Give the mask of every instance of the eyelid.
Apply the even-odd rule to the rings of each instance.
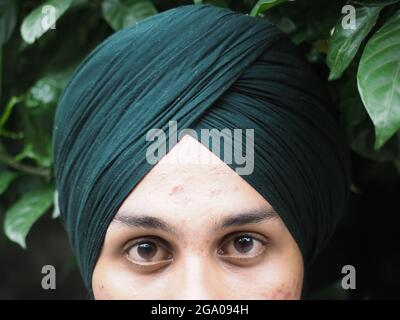
[[[123,247],[123,252],[125,253],[129,250],[135,245],[140,244],[138,243],[149,241],[154,242],[160,245],[165,249],[172,251],[172,250],[171,246],[167,244],[167,241],[157,236],[140,236],[127,242]]]
[[[173,261],[173,256],[172,251],[170,247],[165,240],[159,237],[155,236],[142,236],[128,242],[124,247],[122,253],[125,259],[127,259],[131,264],[135,265],[135,267],[143,269],[145,271],[149,271],[148,268],[155,267],[160,269],[166,265]],[[146,241],[153,242],[158,246],[162,247],[162,250],[166,250],[171,255],[166,259],[159,260],[153,261],[136,261],[130,257],[129,252],[133,247],[141,243]]]

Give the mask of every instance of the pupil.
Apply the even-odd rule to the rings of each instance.
[[[253,243],[253,238],[249,236],[242,236],[235,239],[234,244],[235,249],[242,253],[245,253],[249,251],[253,248],[254,242]]]
[[[154,244],[152,243],[140,243],[138,246],[138,254],[143,258],[148,259],[152,258],[155,254],[156,252],[156,248]]]

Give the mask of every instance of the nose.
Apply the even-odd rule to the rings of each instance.
[[[176,264],[173,278],[174,283],[169,287],[173,289],[173,299],[192,300],[204,300],[223,299],[220,293],[225,291],[224,288],[223,282],[221,282],[221,273],[217,266],[210,258],[206,258],[202,255],[197,255],[193,254]]]

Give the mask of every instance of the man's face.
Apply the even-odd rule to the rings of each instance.
[[[303,280],[303,261],[299,248],[280,218],[276,214],[268,202],[232,169],[197,141],[186,135],[145,177],[126,199],[108,228],[102,250],[94,270],[92,284],[95,299],[300,299]],[[211,157],[214,163],[196,164],[197,159],[191,159],[196,152]],[[167,160],[179,153],[183,154],[187,164],[176,164]]]

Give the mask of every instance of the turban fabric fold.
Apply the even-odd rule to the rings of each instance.
[[[113,34],[97,47],[79,66],[62,94],[56,111],[53,136],[56,181],[60,213],[87,288],[91,291],[91,277],[109,225],[122,203],[153,165],[146,161],[146,151],[151,141],[145,140],[149,129],[157,128],[166,130],[170,121],[177,121],[178,128],[191,128],[198,131],[203,128],[254,129],[254,173],[241,176],[270,203],[280,216],[300,248],[306,264],[312,260],[326,244],[347,207],[350,182],[350,165],[344,135],[337,121],[337,116],[324,85],[288,38],[275,26],[266,20],[208,5],[185,5],[158,14]],[[228,164],[235,169],[236,163]]]

